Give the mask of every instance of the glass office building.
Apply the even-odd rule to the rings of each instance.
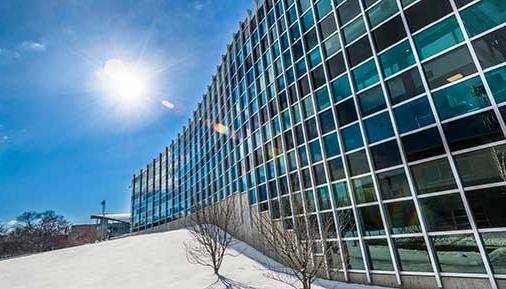
[[[345,258],[328,257],[329,278],[419,288],[506,288],[506,0],[257,0],[255,9],[239,27],[205,95],[186,125],[169,146],[132,179],[132,225],[134,231],[142,231],[184,217],[196,204],[209,204],[235,194],[246,194],[253,212],[266,212],[289,228],[293,216],[300,216],[322,222],[331,219],[337,226],[335,237],[326,242],[338,242]],[[341,227],[344,217],[356,225]],[[410,278],[418,278],[430,285],[418,285]],[[299,203],[304,204],[304,210],[291,210]]]

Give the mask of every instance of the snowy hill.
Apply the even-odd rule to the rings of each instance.
[[[217,280],[210,268],[189,264],[186,259],[183,244],[189,233],[185,230],[164,233],[136,236],[117,240],[54,251],[26,257],[0,261],[0,287],[7,289],[151,289],[214,289],[229,288],[252,289],[277,289],[292,288],[284,284],[264,277],[265,268],[249,256],[256,258],[265,258],[259,253],[243,243],[238,245],[241,249],[246,248],[245,254],[235,257],[227,257],[224,262],[221,271],[226,280]],[[352,289],[381,288],[326,281],[322,281],[321,285],[313,287],[317,289],[325,288]]]

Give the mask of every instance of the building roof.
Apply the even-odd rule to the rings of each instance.
[[[96,215],[91,215],[91,219],[107,219],[121,222],[126,223],[130,223],[130,214],[126,213],[124,214],[114,214]]]

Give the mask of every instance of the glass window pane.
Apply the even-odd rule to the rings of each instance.
[[[378,52],[381,51],[406,37],[406,32],[402,20],[400,16],[397,16],[382,25],[378,27],[372,32],[373,36]]]
[[[426,96],[412,101],[394,109],[393,111],[399,130],[401,134],[429,125],[435,122],[435,120],[427,98]]]
[[[348,269],[351,269],[362,270],[366,267],[364,267],[362,254],[360,247],[359,241],[353,240],[351,241],[345,241],[346,247],[345,245],[346,251],[345,258]]]
[[[320,112],[321,111],[330,106],[330,102],[329,95],[328,91],[326,87],[325,87],[315,92],[315,97],[317,108]]]
[[[323,134],[325,134],[335,129],[335,127],[333,115],[332,110],[328,110],[324,112],[319,114],[320,127],[322,131]]]
[[[360,107],[361,115],[366,116],[368,115],[386,108],[386,104],[381,86],[377,86],[362,93],[358,95],[358,99]]]
[[[312,163],[317,162],[322,160],[322,155],[321,151],[320,144],[319,140],[316,140],[309,144],[309,145],[311,156]]]
[[[412,166],[411,169],[416,189],[418,194],[424,194],[428,193],[448,190],[457,188],[449,163],[447,158],[440,159]]]
[[[468,49],[465,45],[455,49],[424,64],[423,66],[429,85],[433,89],[442,85],[450,83],[458,80],[477,71]]]
[[[349,155],[347,157],[349,169],[352,176],[359,175],[369,172],[369,166],[368,164],[366,155],[364,150],[363,150],[356,152]]]
[[[344,57],[343,59],[342,53],[338,53],[329,59],[326,63],[329,75],[329,79],[332,79],[340,75],[347,70],[344,62]],[[343,77],[341,79],[345,77],[343,75]]]
[[[351,90],[348,77],[347,75],[344,75],[331,83],[332,94],[334,102],[336,102],[347,97],[351,94]]]
[[[484,36],[477,40],[473,41],[473,45],[480,63],[484,69],[504,62],[506,59],[506,27],[497,30]]]
[[[324,45],[325,56],[328,57],[335,53],[336,52],[340,49],[339,35],[337,34],[334,35],[324,42],[323,47]]]
[[[317,14],[318,19],[320,19],[324,16],[331,11],[332,7],[331,4],[331,0],[321,0],[316,4],[316,8]]]
[[[329,16],[320,22],[318,26],[319,26],[320,29],[319,30],[321,35],[321,39],[325,39],[337,30],[335,19],[333,16]]]
[[[345,178],[345,175],[343,163],[340,157],[328,161],[327,163],[332,181],[340,180],[341,179]]]
[[[414,36],[414,41],[421,60],[425,59],[459,43],[464,41],[463,35],[458,25],[457,19],[453,16],[444,20]]]
[[[503,176],[500,172],[498,164],[503,163],[506,151],[506,145],[496,146],[498,147],[489,148],[455,156],[456,165],[460,176],[464,186],[471,186],[504,181]]]
[[[366,32],[366,28],[363,19],[363,17],[358,17],[358,18],[343,28],[343,33],[346,44],[348,44],[362,35]]]
[[[356,201],[358,204],[376,201],[376,196],[374,188],[373,181],[371,176],[368,176],[364,177],[352,180],[352,182],[353,190]]]
[[[340,22],[343,25],[352,19],[360,13],[360,8],[358,0],[348,0],[342,5],[338,8],[338,14]]]
[[[367,62],[356,68],[352,72],[353,78],[355,86],[357,90],[361,90],[379,81],[379,77],[374,60],[372,59]]]
[[[433,271],[430,260],[425,241],[424,241],[423,237],[413,237],[409,238],[398,238],[394,239],[395,246],[397,250],[400,263],[401,271],[420,272],[431,272]]]
[[[358,208],[359,213],[361,218],[363,234],[366,236],[373,236],[384,235],[385,233],[384,227],[382,221],[380,213],[379,206],[375,205],[374,206],[362,207]]]
[[[332,205],[329,191],[327,186],[316,189],[317,190],[317,196],[318,200],[319,210],[324,210],[331,209],[332,207]]]
[[[368,58],[372,56],[372,52],[371,48],[370,43],[367,36],[362,37],[362,38],[346,48],[350,62],[350,66],[353,67],[359,64]]]
[[[381,1],[383,2],[379,3],[368,11],[367,14],[368,17],[372,28],[376,26],[385,20],[393,15],[398,12],[398,10],[397,5],[395,0],[383,0]]]
[[[301,20],[302,28],[305,33],[307,31],[315,24],[313,15],[311,11],[309,11],[309,12],[302,16]]]
[[[370,143],[374,143],[390,137],[394,136],[393,128],[392,127],[388,111],[380,114],[373,117],[369,118],[364,121],[365,128],[369,144]]]
[[[466,191],[467,198],[472,210],[474,218],[479,228],[483,228],[506,227],[506,210],[504,210],[504,204],[506,204],[506,186],[500,186],[498,187],[494,187],[477,190]]]
[[[410,46],[408,41],[404,41],[380,55],[379,58],[384,75],[387,77],[400,71],[415,63],[415,60]]]
[[[411,195],[409,185],[403,168],[378,174],[377,176],[380,190],[383,199],[385,200],[398,198]]]
[[[337,108],[337,113],[338,121],[340,126],[344,126],[357,120],[358,119],[353,98],[351,98],[337,105],[336,110]]]
[[[444,272],[473,273],[485,273],[485,269],[483,265],[482,258],[472,234],[464,234],[466,235],[438,236],[431,237],[432,242],[436,250],[436,254],[439,262],[441,271]]]
[[[440,231],[459,230],[470,229],[470,225],[461,199],[458,193],[420,199],[421,208],[425,218],[428,231]]]
[[[464,149],[473,146],[475,146],[505,139],[496,117],[493,111],[489,110],[489,111],[467,117],[447,123],[443,124],[443,128],[450,148],[453,151]]]
[[[356,149],[363,146],[363,141],[359,125],[355,124],[342,130],[342,138],[344,143],[345,151],[348,151]]]
[[[406,154],[408,161],[413,161],[439,155],[445,153],[444,149],[439,132],[436,127],[402,137],[402,141]]]
[[[350,199],[347,187],[346,182],[342,182],[342,183],[333,184],[332,187],[333,192],[335,201],[336,203],[336,207],[340,207],[349,206],[351,205],[351,199]]]
[[[420,75],[417,68],[414,68],[409,70],[394,78],[387,81],[387,87],[392,105],[394,105],[408,99],[421,94],[425,91]]]
[[[378,170],[397,165],[401,164],[402,162],[396,140],[393,140],[371,147],[371,153],[373,161],[374,167]]]
[[[484,243],[485,249],[487,253],[494,272],[496,274],[506,274],[506,260],[504,257],[504,253],[506,249],[506,245],[504,241],[506,238],[506,232],[490,232],[488,233],[482,233],[481,235]]]
[[[390,256],[390,253],[388,243],[386,239],[374,239],[365,241],[366,247],[368,251],[370,259],[371,267],[372,270],[392,271],[394,270]]]
[[[483,0],[463,10],[461,14],[465,27],[470,37],[474,36],[478,34],[494,27],[498,25],[503,24],[506,20],[506,1],[500,0]]]
[[[485,88],[479,77],[480,76],[475,77],[438,91],[432,94],[435,106],[438,112],[440,119],[443,120],[480,109],[491,105],[490,104]]]
[[[312,29],[311,31],[304,35],[304,40],[306,44],[306,47],[307,51],[312,50],[318,43],[318,41],[316,29]],[[299,76],[303,74],[298,74]]]
[[[449,1],[433,0],[422,0],[417,3],[406,10],[405,12],[410,28],[411,32],[415,32],[425,26],[435,21],[452,12],[452,8]]]
[[[358,236],[357,228],[352,210],[348,209],[349,210],[343,210],[337,211],[337,217],[338,227],[339,227],[341,232],[342,232],[343,237],[354,237]]]
[[[418,217],[413,201],[409,200],[410,201],[405,201],[386,204],[386,208],[389,216],[391,230],[392,234],[406,234],[422,232],[419,224]]]
[[[320,52],[318,48],[316,48],[316,49],[309,53],[308,57],[309,59],[309,65],[311,69],[314,68],[322,62],[322,60]]]
[[[332,134],[325,136],[323,140],[324,142],[325,151],[327,158],[329,158],[337,155],[340,154],[340,148],[338,142],[337,136],[334,132]]]
[[[500,103],[506,101],[506,66],[503,66],[503,67],[496,69],[486,73],[485,75],[488,82],[493,95],[497,103]]]

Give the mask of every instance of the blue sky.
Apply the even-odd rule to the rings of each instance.
[[[0,222],[11,220],[24,211],[53,209],[77,223],[88,222],[89,215],[100,211],[100,201],[106,199],[109,212],[124,212],[129,210],[130,193],[128,189],[131,177],[170,142],[185,123],[208,84],[234,32],[254,3],[250,0],[226,0],[114,1],[50,0],[30,1],[2,0],[0,4],[0,101]],[[118,59],[127,63],[135,63],[149,71],[150,93],[128,113],[118,112],[107,95],[97,88],[96,72],[110,59]],[[168,109],[160,104],[164,100],[174,103],[174,109]]]

